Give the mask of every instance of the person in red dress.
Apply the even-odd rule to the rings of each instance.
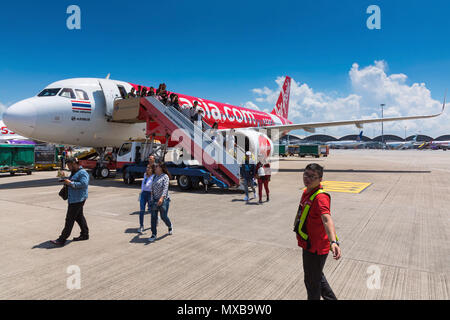
[[[271,172],[270,163],[265,163],[263,162],[265,161],[260,158],[256,166],[256,176],[258,183],[258,184],[259,203],[262,203],[262,189],[264,185],[264,188],[266,193],[267,201],[269,201],[269,185],[268,187],[271,177]]]

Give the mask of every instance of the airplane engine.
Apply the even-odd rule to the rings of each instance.
[[[255,157],[257,161],[257,157],[261,155],[265,159],[271,157],[273,154],[273,143],[271,139],[265,134],[251,129],[237,129],[232,133],[235,137],[235,140],[240,147],[246,151],[250,150]]]

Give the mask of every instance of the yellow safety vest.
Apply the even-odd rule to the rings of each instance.
[[[302,229],[303,227],[309,212],[309,210],[311,206],[309,204],[305,204],[302,210],[302,212],[299,219],[298,232],[298,233],[303,240],[307,241],[309,237],[307,233],[303,232]],[[329,194],[323,191],[323,189],[319,189],[309,197],[309,199],[311,203],[312,204],[317,195],[323,193],[327,194],[330,198],[331,198]],[[339,241],[337,234],[336,235],[336,241]],[[330,245],[330,250],[331,248],[331,243]]]

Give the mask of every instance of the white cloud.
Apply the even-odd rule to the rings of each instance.
[[[243,107],[251,109],[260,110],[259,107],[252,102],[250,101],[249,101],[245,103]]]
[[[404,74],[394,74],[388,75],[388,64],[384,61],[377,61],[372,65],[362,68],[354,62],[349,72],[352,92],[346,96],[342,97],[335,93],[329,94],[315,91],[305,83],[301,84],[292,79],[289,113],[289,119],[295,123],[319,122],[366,118],[374,118],[381,117],[381,103],[385,104],[384,111],[384,117],[423,115],[437,113],[440,109],[442,102],[431,98],[431,93],[424,83],[415,83],[408,85],[408,77]],[[388,122],[384,123],[384,134],[395,134],[403,137],[406,125],[408,136],[417,133],[428,135],[434,137],[450,133],[450,117],[447,112],[437,118],[420,120]],[[284,77],[278,77],[275,81],[278,87],[275,91],[266,87],[252,90],[257,96],[255,100],[265,104],[271,109],[275,104],[284,81]],[[324,133],[340,137],[347,134],[356,133],[360,130],[353,126],[342,126],[323,129],[317,129],[317,133]],[[381,123],[364,125],[364,134],[370,137],[381,135]]]

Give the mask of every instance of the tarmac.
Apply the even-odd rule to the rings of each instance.
[[[324,272],[338,299],[449,299],[449,284],[450,267],[449,254],[450,152],[419,150],[331,150],[329,157],[317,159],[292,157],[279,161],[279,172],[273,175],[270,184],[270,201],[259,205],[255,199],[246,205],[240,192],[216,189],[180,192],[175,181],[171,183],[169,216],[174,226],[174,235],[168,235],[166,226],[159,220],[157,241],[148,244],[150,217],[145,215],[145,234],[137,234],[140,182],[128,187],[119,179],[91,180],[85,214],[90,230],[89,241],[69,242],[63,247],[55,248],[48,241],[58,237],[63,227],[68,204],[58,197],[60,186],[55,172],[34,172],[31,176],[0,174],[0,258],[0,299],[207,299],[229,300],[238,299],[299,300],[306,299],[301,254],[293,232],[293,223],[303,186],[301,176],[302,170],[308,163],[315,162],[325,166],[324,180],[371,184],[358,193],[330,191],[332,215],[341,244],[342,258],[336,262],[329,254]],[[75,224],[71,238],[79,235],[79,227]],[[74,275],[72,265],[80,272]]]

